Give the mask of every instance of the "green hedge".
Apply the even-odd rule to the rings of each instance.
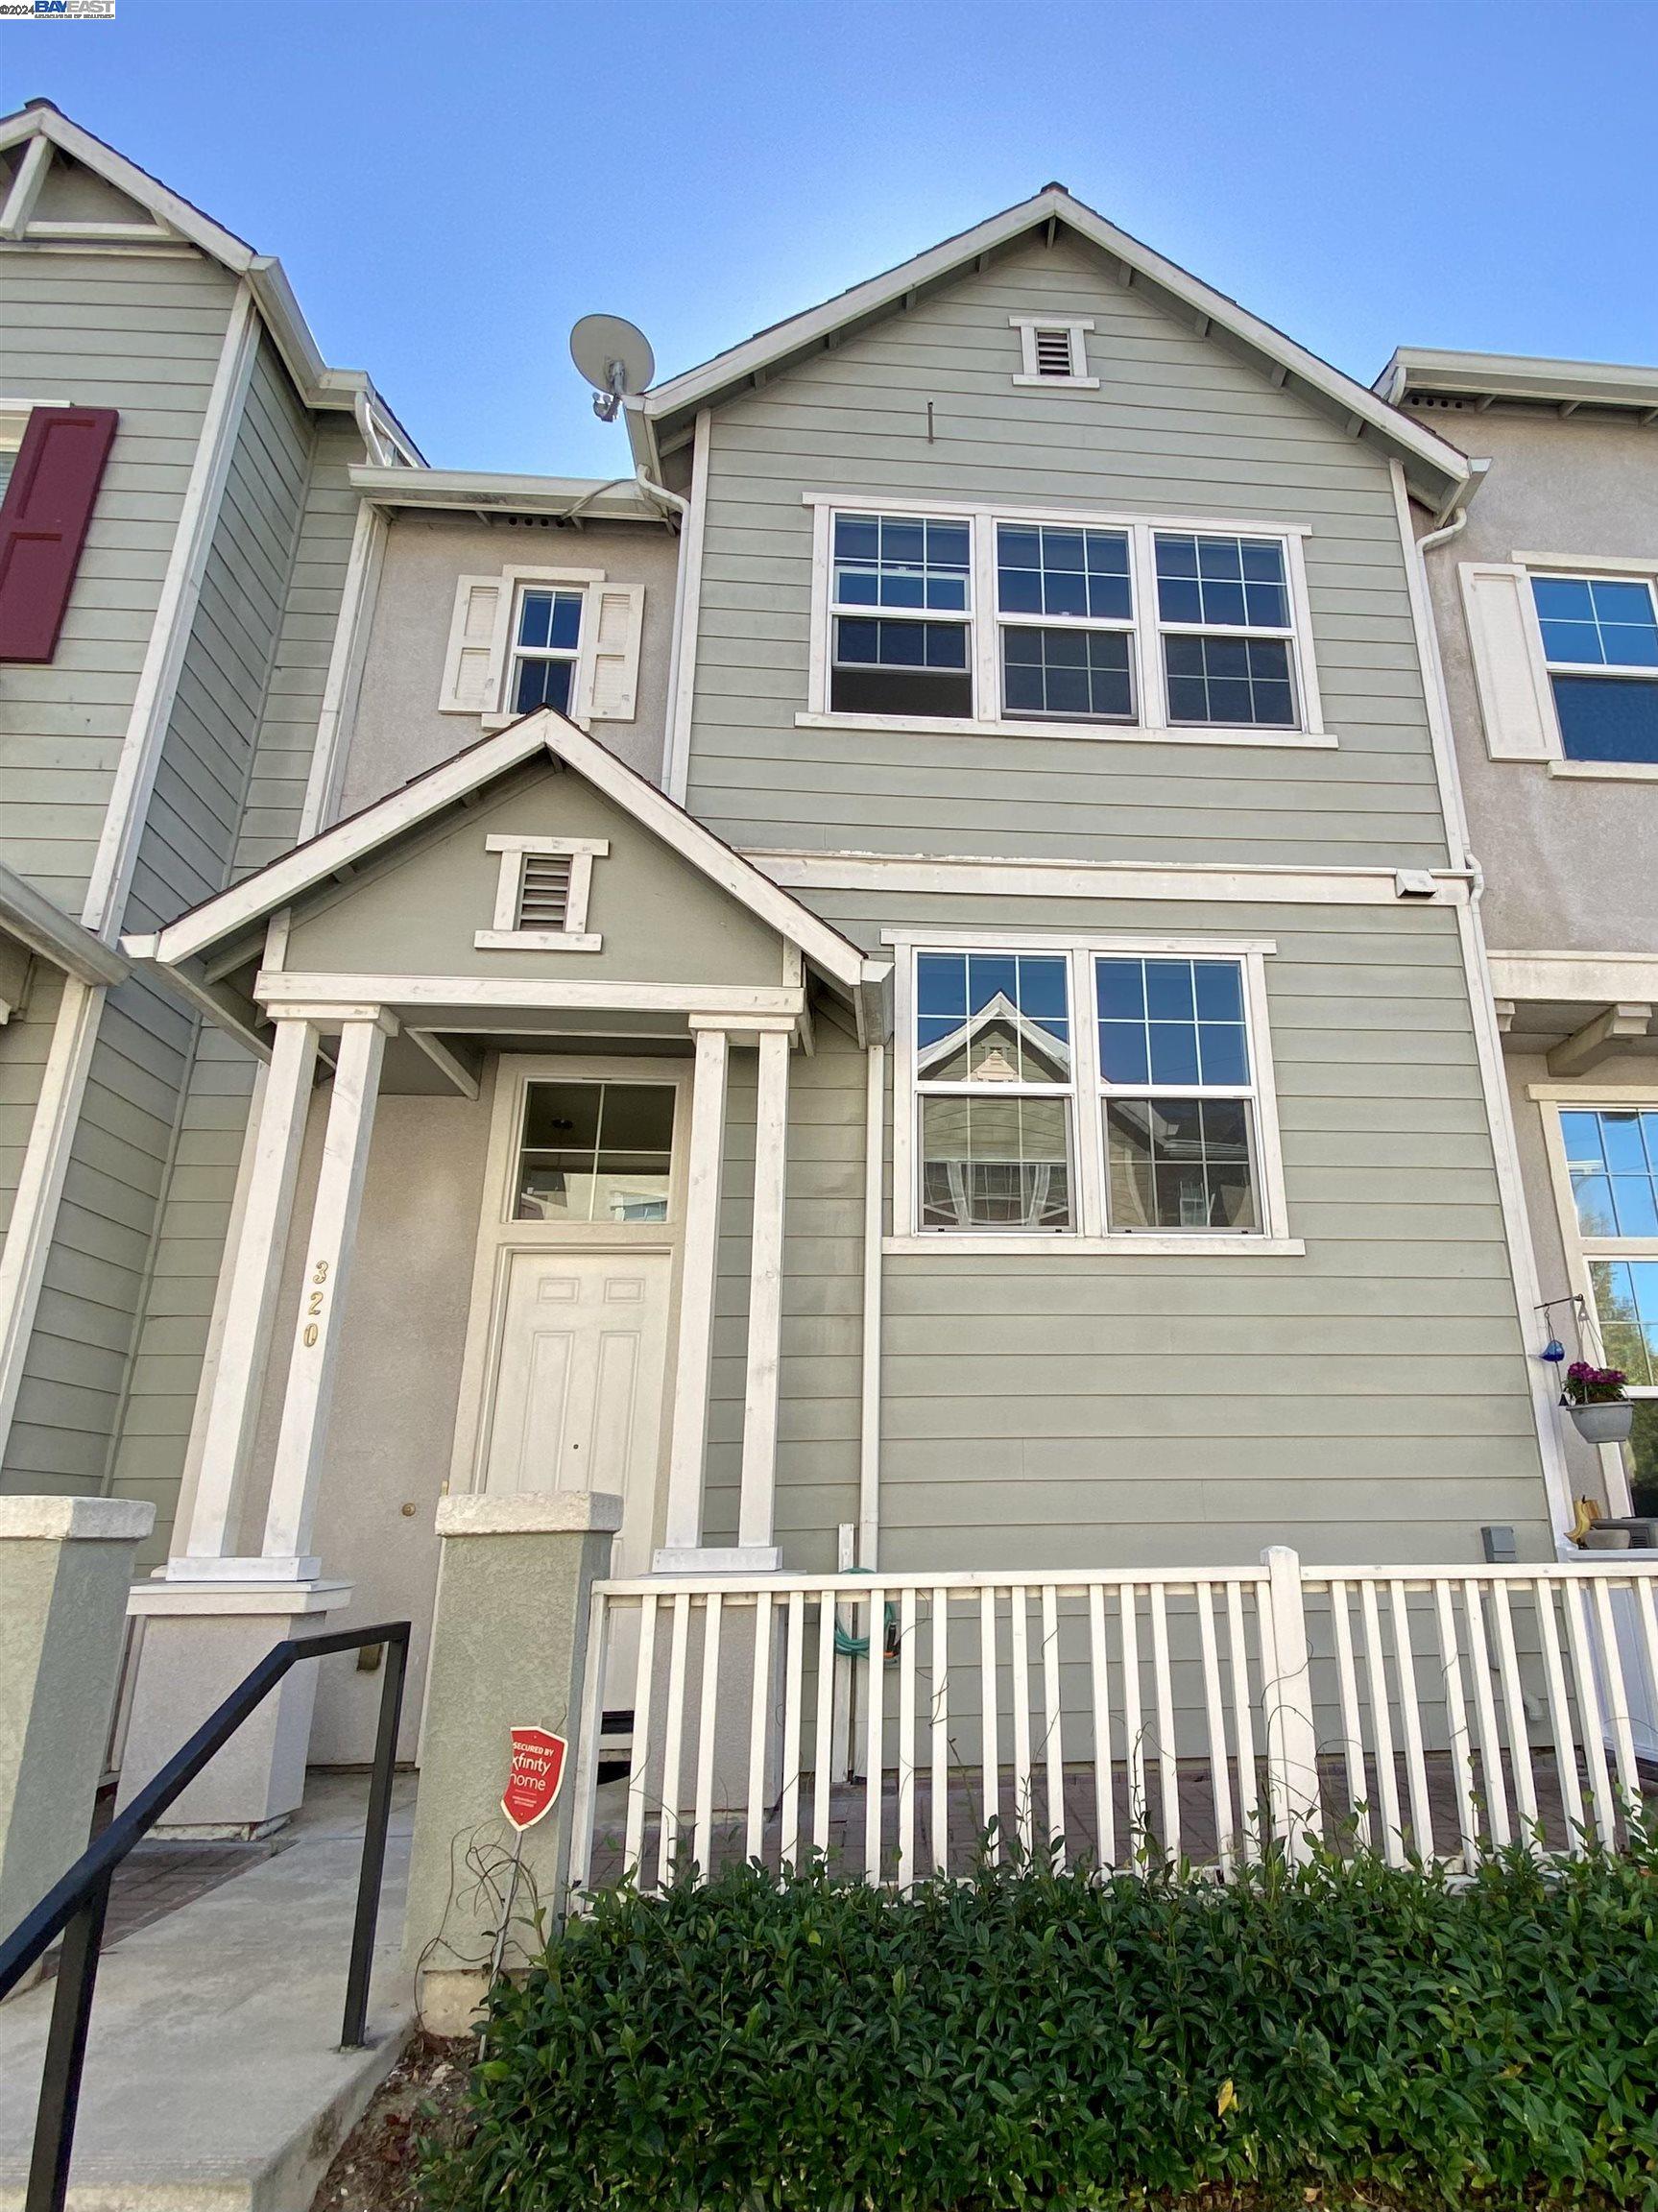
[[[520,1984],[497,1988],[475,2082],[470,2139],[428,2160],[429,2199],[457,2212],[774,2207],[781,2212],[997,2212],[1003,2207],[1106,2207],[1219,2183],[1243,2188],[1251,2202],[1509,2206],[1583,2200],[1658,2206],[1658,1845],[1546,1870],[1517,1850],[1464,1883],[1359,1859],[1260,1867],[1227,1887],[1171,1869],[1098,1882],[1040,1867],[987,1869],[969,1883],[925,1883],[906,1899],[808,1874],[783,1883],[751,1867],[661,1895],[600,1894]]]

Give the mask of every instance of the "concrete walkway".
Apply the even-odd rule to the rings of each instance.
[[[305,2212],[333,2153],[399,2054],[413,2018],[412,1994],[397,1967],[413,1803],[413,1778],[399,1779],[382,1893],[368,2050],[343,2055],[338,2046],[368,1778],[315,1777],[291,1846],[123,1938],[105,1954],[98,1978],[68,2201],[73,2212]],[[0,2212],[22,2207],[52,1984],[0,2006]]]

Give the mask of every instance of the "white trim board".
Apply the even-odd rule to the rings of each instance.
[[[232,301],[211,387],[92,867],[82,918],[86,926],[108,940],[118,932],[138,851],[256,359],[262,326],[246,281]]]
[[[752,862],[720,839],[595,739],[551,709],[541,709],[403,786],[179,919],[158,934],[156,956],[172,968],[270,914],[389,840],[440,813],[485,783],[543,752],[570,768],[792,945],[830,979],[852,993],[865,980],[866,957],[846,937],[792,898]]]
[[[781,886],[813,890],[950,893],[1002,897],[1152,900],[1302,904],[1454,906],[1467,902],[1468,883],[1462,872],[1431,872],[1435,887],[1431,899],[1400,900],[1394,869],[1193,866],[1171,868],[1126,862],[1091,863],[1036,858],[833,854],[751,849],[747,856]]]
[[[1468,458],[1443,439],[1115,225],[1059,186],[1052,186],[802,314],[780,323],[630,402],[627,421],[637,459],[644,460],[661,425],[764,377],[793,356],[824,346],[848,327],[901,309],[919,289],[964,273],[981,256],[1055,223],[1063,224],[1135,276],[1142,276],[1188,309],[1205,329],[1212,324],[1318,396],[1353,422],[1373,432],[1432,482],[1442,501],[1459,492],[1472,476]]]
[[[1520,1001],[1610,1003],[1627,999],[1658,1000],[1658,954],[1624,952],[1549,951],[1489,951],[1487,956],[1495,997]]]

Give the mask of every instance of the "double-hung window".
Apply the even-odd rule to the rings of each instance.
[[[1002,714],[1009,719],[1133,720],[1133,594],[1129,535],[1125,531],[1000,522],[996,525],[997,585]]]
[[[1167,525],[1148,519],[969,508],[895,512],[819,499],[811,694],[804,724],[948,725],[972,733],[1125,737],[1146,733],[1195,742],[1324,745],[1301,562],[1301,532]]]
[[[1119,939],[1071,946],[1021,942],[994,948],[920,943],[900,971],[910,1099],[899,1101],[901,1172],[895,1193],[895,1234],[945,1239],[965,1233],[1136,1242],[1177,1251],[1204,1239],[1289,1249],[1265,1023],[1264,945],[1222,946],[1179,939],[1142,950]]]
[[[1017,1229],[1057,1233],[1073,1227],[1070,1161],[1074,1085],[1068,962],[1064,954],[942,951],[919,954],[916,977],[916,1084],[920,1116],[921,1219],[924,1229]]]
[[[510,712],[517,717],[548,707],[567,715],[574,693],[581,650],[584,593],[579,589],[556,589],[520,586],[515,614],[514,640],[508,690]]]
[[[1238,959],[1125,956],[1097,956],[1093,968],[1107,1176],[1106,1211],[1109,1226],[1118,1232],[1204,1230],[1257,1234],[1262,1222],[1257,1188],[1254,1090],[1242,965]]]
[[[1658,763],[1658,620],[1652,584],[1645,579],[1534,574],[1530,582],[1564,757],[1568,759]]]
[[[962,520],[850,513],[835,515],[833,525],[831,711],[967,718],[973,712],[973,688],[971,660],[972,564],[970,527]]]
[[[1298,715],[1292,666],[1293,622],[1283,541],[1275,539],[1158,530],[1155,536],[1158,610],[1170,722],[1293,728]]]

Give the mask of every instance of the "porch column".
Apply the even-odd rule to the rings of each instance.
[[[657,1565],[671,1570],[681,1563],[671,1555],[694,1550],[701,1544],[703,1478],[707,1440],[713,1310],[716,1286],[729,1046],[727,1028],[693,1018],[695,1063],[688,1152],[677,1355],[671,1427],[664,1551],[657,1553]]]
[[[317,1029],[307,1019],[277,1020],[273,1058],[264,1081],[244,1206],[231,1252],[222,1336],[204,1424],[198,1479],[184,1550],[169,1563],[169,1576],[189,1580],[203,1575],[234,1548],[236,1516],[255,1426],[283,1255],[287,1240],[318,1046]]]
[[[396,1032],[397,1019],[381,1008],[343,1023],[271,1486],[263,1547],[263,1573],[289,1573],[297,1579],[315,1579],[322,1562],[308,1555],[339,1345],[340,1332],[387,1036]]]
[[[774,1530],[790,1036],[790,1023],[759,1034],[751,1269],[738,1537],[740,1549],[773,1546]]]

